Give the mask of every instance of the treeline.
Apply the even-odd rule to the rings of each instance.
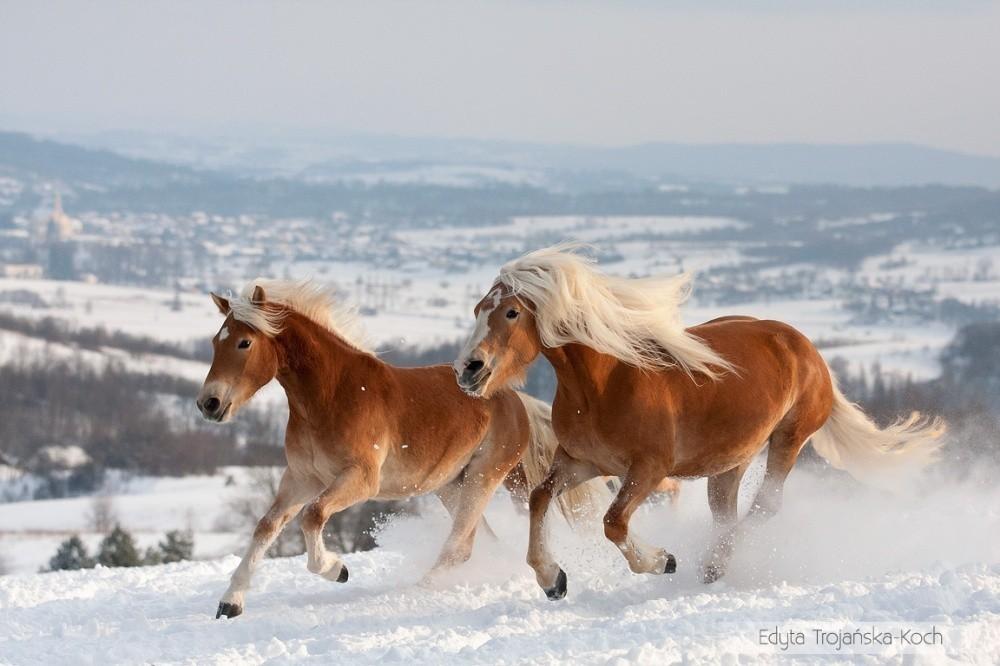
[[[180,344],[165,342],[145,336],[138,336],[119,331],[109,331],[103,327],[77,327],[70,325],[67,321],[52,317],[45,317],[38,319],[27,318],[0,311],[0,329],[6,330],[49,342],[73,346],[86,350],[101,351],[106,348],[118,349],[135,354],[154,354],[189,360],[211,361],[211,343],[202,344]]]
[[[20,356],[0,367],[0,451],[18,465],[38,475],[63,481],[38,489],[41,494],[83,494],[100,485],[104,470],[111,468],[152,475],[180,475],[214,472],[218,466],[240,464],[280,464],[283,460],[280,445],[281,415],[249,408],[231,428],[203,423],[192,406],[199,384],[170,374],[131,372],[118,363],[109,362],[99,367],[78,357],[63,359],[46,353]],[[37,455],[42,448],[77,446],[87,453],[89,462],[67,469]]]
[[[852,373],[844,359],[834,359],[831,364],[845,394],[858,403],[881,424],[889,423],[899,416],[906,416],[913,410],[944,417],[949,425],[949,444],[943,455],[953,470],[963,474],[982,464],[1000,465],[1000,368],[1000,320],[970,324],[962,327],[940,355],[941,375],[930,381],[917,381],[910,377],[887,373],[876,363],[869,368]]]
[[[91,556],[79,535],[74,535],[62,542],[46,568],[41,572],[88,569],[100,565],[106,567],[133,567],[172,563],[192,559],[194,547],[193,534],[189,531],[174,530],[166,533],[164,540],[159,542],[156,547],[147,548],[144,553],[140,551],[131,533],[117,524],[102,540],[95,556]]]

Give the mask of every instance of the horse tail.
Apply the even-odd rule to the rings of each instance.
[[[518,392],[518,396],[524,405],[528,415],[530,427],[530,443],[520,463],[529,492],[540,484],[547,474],[559,444],[552,426],[551,409],[548,404],[524,393]],[[556,499],[560,512],[573,527],[590,517],[601,514],[610,504],[613,498],[603,478],[599,477],[581,484],[563,493]]]
[[[945,430],[945,423],[938,417],[928,418],[915,411],[885,428],[879,428],[858,406],[847,399],[837,385],[836,379],[831,371],[834,397],[832,413],[824,425],[812,437],[813,448],[834,467],[846,471],[860,481],[879,487],[891,487],[907,477],[919,471],[935,459],[936,453],[943,443],[941,436]]]

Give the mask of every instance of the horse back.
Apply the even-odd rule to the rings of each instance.
[[[594,412],[589,413],[571,402],[557,401],[560,412],[558,422],[568,439],[580,439],[586,448],[599,447],[599,457],[618,460],[608,473],[617,473],[635,459],[646,457],[651,450],[658,449],[664,475],[699,476],[731,468],[735,461],[745,459],[751,449],[758,451],[776,426],[803,397],[822,396],[831,392],[828,367],[810,341],[796,329],[782,322],[734,316],[718,319],[687,329],[737,368],[714,381],[696,373],[693,378],[678,367],[649,372],[606,358],[598,362],[610,365],[595,393]]]

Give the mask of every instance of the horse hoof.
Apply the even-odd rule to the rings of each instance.
[[[712,564],[705,566],[702,571],[702,577],[703,583],[708,584],[714,583],[724,575],[724,570],[719,566]]]
[[[545,590],[545,593],[548,599],[554,601],[562,599],[566,596],[567,590],[567,577],[564,571],[560,569],[554,586]]]
[[[220,602],[216,614],[216,620],[223,616],[227,618],[234,618],[242,614],[243,610],[241,605],[233,603]]]
[[[666,561],[664,568],[664,574],[672,574],[676,572],[677,564],[675,556],[672,554],[667,554]]]
[[[336,582],[341,583],[345,583],[348,581],[349,575],[348,569],[346,565],[342,565],[342,568],[337,578],[336,577]]]

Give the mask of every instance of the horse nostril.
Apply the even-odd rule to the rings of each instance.
[[[473,375],[481,370],[484,366],[484,362],[482,360],[474,359],[466,362],[465,370],[468,374]]]
[[[213,414],[220,408],[221,402],[218,398],[214,397],[210,397],[205,400],[202,405],[203,409],[206,413]]]

